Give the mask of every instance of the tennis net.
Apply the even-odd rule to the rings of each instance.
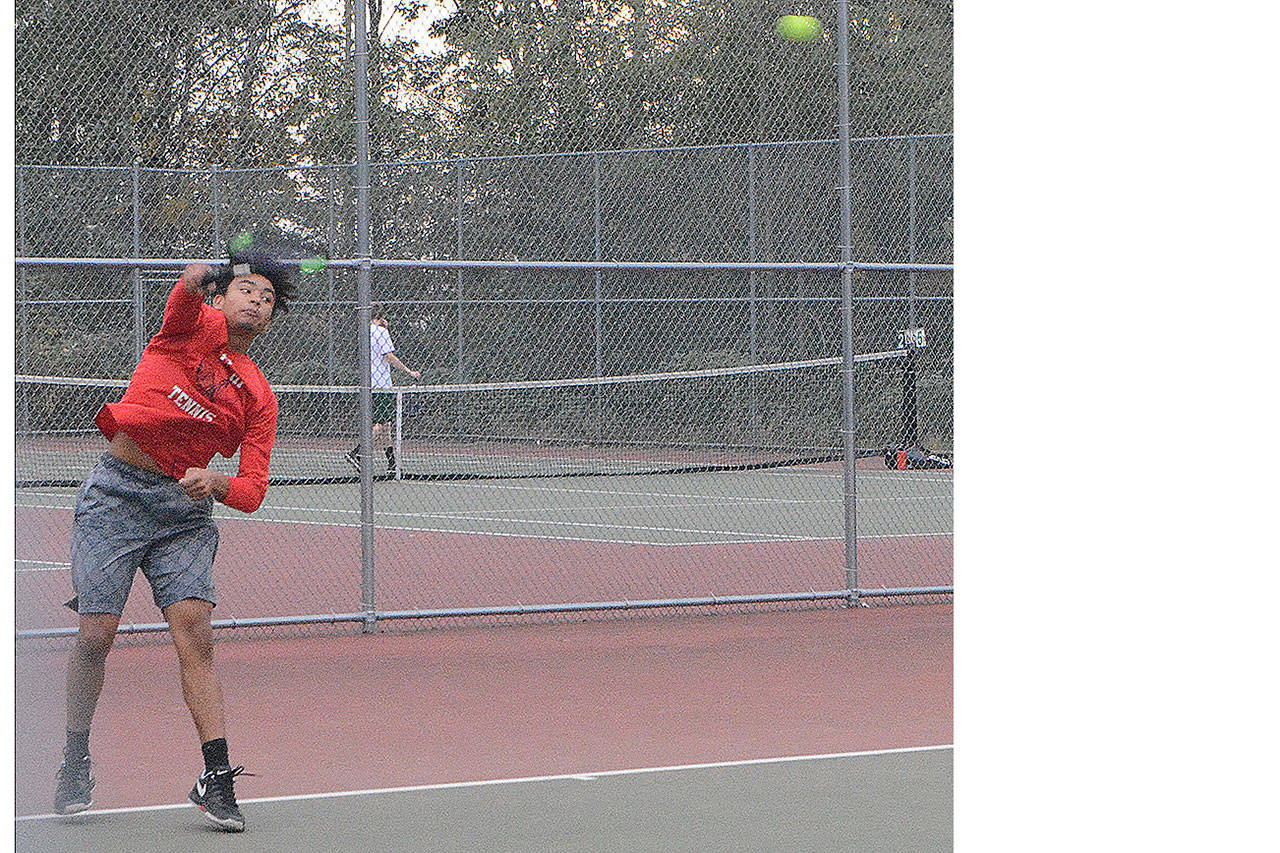
[[[764,468],[834,461],[842,458],[841,358],[830,358],[750,366],[570,379],[396,387],[390,437],[398,465],[386,474],[377,447],[375,468],[377,479],[448,480],[648,474]],[[17,382],[16,486],[78,486],[106,446],[92,421],[100,405],[120,399],[128,381],[84,378],[19,376]],[[360,388],[352,386],[276,385],[279,421],[270,478],[274,486],[358,482],[358,474],[345,455],[356,445],[360,421]],[[860,455],[878,455],[898,434],[903,350],[855,356],[855,377],[859,399],[856,431]],[[238,460],[216,457],[210,467],[234,474]]]

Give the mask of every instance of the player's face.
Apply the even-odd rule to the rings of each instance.
[[[275,300],[274,291],[269,281],[260,275],[252,274],[234,278],[229,285],[225,295],[215,296],[212,302],[214,308],[220,310],[226,315],[229,329],[259,335],[270,326]]]

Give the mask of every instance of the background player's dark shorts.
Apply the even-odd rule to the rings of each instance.
[[[396,410],[396,396],[394,392],[384,392],[374,389],[372,395],[372,423],[377,424],[383,424],[394,423]]]
[[[71,554],[72,579],[78,601],[78,612],[121,615],[137,568],[141,567],[151,585],[155,604],[162,609],[181,600],[195,597],[217,605],[211,570],[218,543],[218,531],[211,518],[212,499],[196,502],[187,497],[173,478],[139,469],[105,453],[79,490],[72,535]]]

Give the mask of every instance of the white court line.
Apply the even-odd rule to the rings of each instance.
[[[484,512],[505,514],[516,513],[613,512],[639,510],[704,509],[719,509],[719,502],[707,498],[706,502],[692,503],[624,504],[590,505],[569,505],[513,508],[509,509],[488,509]],[[816,499],[812,500],[791,500],[786,503],[799,504],[838,504],[840,499]],[[442,518],[458,516],[465,517],[466,512],[452,512],[432,513],[429,517]],[[417,513],[393,513],[399,515],[413,516]]]
[[[489,513],[539,513],[587,511],[603,512],[636,510],[698,508],[715,508],[723,505],[725,501],[715,495],[669,495],[673,497],[691,498],[706,501],[702,503],[621,504],[553,506],[484,510]],[[263,509],[287,512],[359,516],[362,510],[345,506],[322,507],[267,504]],[[859,496],[859,504],[901,503],[921,501],[952,501],[954,496],[947,494],[934,495],[882,496]],[[806,499],[767,499],[739,500],[738,503],[782,504],[812,506],[841,504],[844,500],[840,497]],[[469,518],[472,511],[425,513],[378,509],[377,514],[384,517],[421,518]],[[46,504],[25,504],[14,504],[19,509],[49,509],[72,512],[73,506]],[[216,518],[240,518],[243,516],[218,513]],[[650,495],[657,498],[665,495]]]
[[[471,535],[484,535],[523,538],[669,547],[703,545],[819,541],[827,541],[842,538],[838,536],[796,536],[791,534],[733,530],[597,523],[582,521],[556,521],[530,517],[538,508],[521,509],[430,513],[380,511],[379,518],[437,521],[471,521],[483,524],[516,524],[534,527],[602,529],[667,534],[693,534],[711,538],[704,541],[655,542],[651,539],[585,536],[569,536],[546,533],[461,529],[436,525],[378,523],[378,529]],[[692,499],[708,503],[685,505],[642,505],[594,507],[546,507],[541,512],[610,511],[650,508],[696,508],[728,503],[748,504],[835,505],[840,499],[791,499],[623,490],[608,490],[487,483],[462,485],[521,492],[543,492],[659,498],[663,497]],[[340,527],[359,527],[357,523],[314,521],[281,517],[270,513],[293,513],[356,516],[360,510],[340,507],[303,507],[267,505],[267,514],[240,515],[216,514],[215,518],[266,523],[285,523]],[[865,499],[859,503],[896,503],[900,502],[950,500],[946,494]],[[49,506],[22,504],[23,509],[41,509]],[[884,538],[917,534],[887,534]]]
[[[625,512],[635,510],[722,509],[722,501],[712,496],[706,496],[701,503],[614,504],[594,505],[556,505],[525,507],[506,509],[485,509],[484,512],[495,514],[534,513],[607,512]],[[932,495],[912,495],[896,497],[878,496],[860,496],[857,502],[867,504],[927,501],[950,501],[954,498],[949,494]],[[825,505],[838,506],[843,504],[843,497],[830,498],[761,500],[760,503],[798,505],[805,507]],[[467,518],[472,511],[458,511],[427,513],[379,510],[378,512],[389,516],[441,518]],[[275,504],[275,508],[302,511],[335,511],[354,515],[360,513],[359,509],[326,510],[308,507],[286,507]]]
[[[574,536],[559,534],[541,534],[529,532],[485,531],[472,528],[453,528],[438,526],[415,526],[393,525],[379,523],[375,525],[379,531],[393,531],[423,533],[438,533],[465,536],[484,536],[608,544],[619,544],[678,548],[694,546],[710,546],[734,544],[767,544],[775,542],[800,542],[833,540],[843,537],[791,537],[784,539],[763,538],[769,534],[757,534],[756,538],[742,539],[723,539],[665,542],[642,539],[626,539]],[[218,521],[231,521],[264,524],[283,524],[359,530],[362,524],[356,522],[335,522],[264,516],[256,514],[250,515],[215,514],[214,519]],[[715,534],[719,531],[691,530],[690,533]],[[610,529],[618,529],[611,525],[596,525]],[[497,519],[502,522],[511,519]]]
[[[70,568],[70,563],[16,558],[14,563],[18,564],[14,569],[19,572],[43,572],[64,571]]]
[[[725,545],[842,541],[844,535],[800,536],[785,536],[781,538],[771,538],[770,534],[741,534],[752,538],[721,538],[706,540],[663,542],[646,539],[626,539],[527,532],[489,531],[439,526],[420,526],[392,525],[380,523],[376,525],[379,530],[446,534],[468,536],[488,536],[558,541],[634,545],[667,548],[705,547]],[[273,524],[284,524],[351,529],[360,529],[359,522],[319,521],[256,514],[250,515],[215,514],[215,520]],[[883,539],[954,536],[952,530],[858,535],[858,541],[871,541]],[[576,526],[594,526],[609,529],[627,529],[676,532],[675,528],[623,528],[613,525],[591,525],[581,524]],[[352,514],[356,511],[295,508],[300,512],[330,512]],[[677,532],[730,535],[733,531],[687,530]],[[519,520],[500,518],[491,521],[510,522]],[[557,522],[564,525],[574,526],[572,522]],[[39,509],[48,507],[32,506],[27,508]],[[533,524],[543,522],[528,521]]]
[[[502,490],[522,492],[546,492],[560,494],[577,494],[627,496],[703,500],[722,505],[730,503],[743,504],[808,504],[816,502],[839,502],[843,499],[838,496],[831,498],[790,498],[781,496],[729,494],[712,492],[697,493],[656,491],[644,489],[634,490],[576,488],[502,484],[490,482],[460,482],[449,484],[473,489]],[[950,498],[948,494],[920,495],[918,499]],[[915,479],[912,483],[927,482],[922,479]],[[884,498],[891,501],[895,498]],[[859,497],[860,501],[867,498]]]
[[[395,517],[510,524],[520,523],[536,527],[600,528],[612,530],[637,531],[652,533],[676,533],[746,537],[743,541],[808,541],[811,537],[734,530],[694,529],[671,527],[621,524],[607,524],[582,521],[555,521],[524,518],[518,519],[468,514],[438,514],[382,513],[382,518]],[[412,527],[378,524],[378,528],[384,530],[397,530],[462,533],[485,535],[528,536],[532,538],[567,539],[574,538],[541,534],[523,534],[510,532],[466,530],[445,530],[418,526]],[[291,523],[324,525],[324,522],[298,521],[269,517],[254,517],[227,516],[220,513],[215,518],[256,521],[260,523]],[[335,523],[327,526],[356,527],[361,525],[352,523]],[[619,539],[589,539],[585,541],[627,542]]]
[[[748,541],[804,541],[810,537],[789,536],[784,534],[757,533],[751,531],[692,529],[673,527],[620,524],[609,524],[580,521],[558,521],[531,519],[513,519],[480,515],[460,515],[440,516],[433,514],[409,516],[415,518],[509,524],[520,523],[536,527],[602,528],[611,530],[634,531],[653,533],[678,533],[711,535],[722,534],[728,536],[749,537]],[[486,535],[487,531],[473,531],[469,532]],[[379,525],[379,529],[389,529],[384,525]],[[415,530],[420,528],[390,528]]]
[[[720,502],[757,503],[805,502],[802,500],[775,497],[709,493],[675,493],[654,491],[649,489],[626,490],[620,489],[598,489],[505,484],[490,482],[463,481],[449,484],[474,489],[502,490],[527,492],[581,493],[599,495],[619,495],[664,498],[702,499]]]
[[[638,510],[718,508],[717,502],[709,501],[701,503],[672,503],[650,504],[565,505],[482,510],[487,514],[508,515],[515,513],[532,513],[611,512]],[[428,518],[437,519],[470,517],[476,510],[465,510],[438,512],[423,512],[377,509],[376,514],[381,517],[400,518]],[[336,507],[293,506],[278,504],[272,504],[264,508],[272,510],[305,513],[319,513],[358,516],[361,512],[359,508]],[[839,499],[806,501],[793,501],[790,503],[821,504],[840,504]],[[530,518],[531,523],[537,523]]]
[[[398,530],[405,533],[445,533],[461,535],[468,537],[506,537],[516,539],[549,539],[555,542],[592,542],[606,544],[630,544],[659,547],[719,546],[719,544],[747,544],[781,542],[808,542],[831,539],[837,537],[789,537],[785,539],[769,539],[767,534],[741,534],[756,538],[744,539],[725,539],[693,540],[689,542],[655,542],[651,539],[615,539],[599,537],[574,537],[570,535],[535,533],[514,533],[503,530],[477,530],[473,528],[445,528],[441,526],[379,524],[375,526],[380,530]],[[253,514],[249,515],[214,515],[214,519],[220,521],[245,521],[252,524],[293,524],[326,528],[361,529],[359,521],[311,521]],[[717,534],[719,530],[687,530],[687,533]],[[613,525],[584,525],[578,526],[601,526],[606,529],[619,529]],[[637,530],[663,530],[663,528],[633,528]],[[494,521],[511,521],[511,519],[494,519]],[[564,521],[560,524],[571,524]]]
[[[899,476],[902,472],[875,472],[873,473],[860,473],[858,479],[865,480],[893,481],[903,483],[937,483],[954,484],[954,476],[913,476],[905,479]]]
[[[954,482],[954,474],[938,473],[925,475],[922,470],[907,472],[888,470],[864,469],[859,468],[858,473],[858,480],[873,479],[894,480],[906,482]],[[814,478],[843,478],[843,469],[839,467],[828,469],[791,469],[778,467],[748,472],[729,472],[733,473],[758,473],[766,476],[779,477]],[[908,478],[901,477],[905,473],[913,474]]]
[[[568,780],[591,781],[602,778],[681,771],[764,765],[792,762],[902,754],[953,749],[952,744],[930,746],[768,758],[590,772],[461,782],[451,782],[399,787],[245,799],[237,799],[241,805],[259,803],[284,802],[298,802],[321,799],[495,786]],[[183,803],[86,811],[69,818],[73,820],[81,815],[99,815],[133,813],[191,808],[189,801]],[[69,819],[62,816],[51,814],[17,816],[14,822]]]
[[[931,531],[926,532],[885,533],[881,534],[860,534],[856,537],[858,541],[875,541],[887,539],[914,538],[954,537],[954,531]],[[807,541],[843,541],[844,536],[828,536],[826,537],[813,537]]]

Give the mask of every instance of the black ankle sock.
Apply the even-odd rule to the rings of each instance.
[[[225,738],[218,738],[203,743],[201,747],[205,763],[206,771],[212,771],[216,769],[229,767],[228,746]]]
[[[89,756],[89,731],[77,732],[68,730],[66,745],[64,749],[64,759],[69,762],[77,764]]]

